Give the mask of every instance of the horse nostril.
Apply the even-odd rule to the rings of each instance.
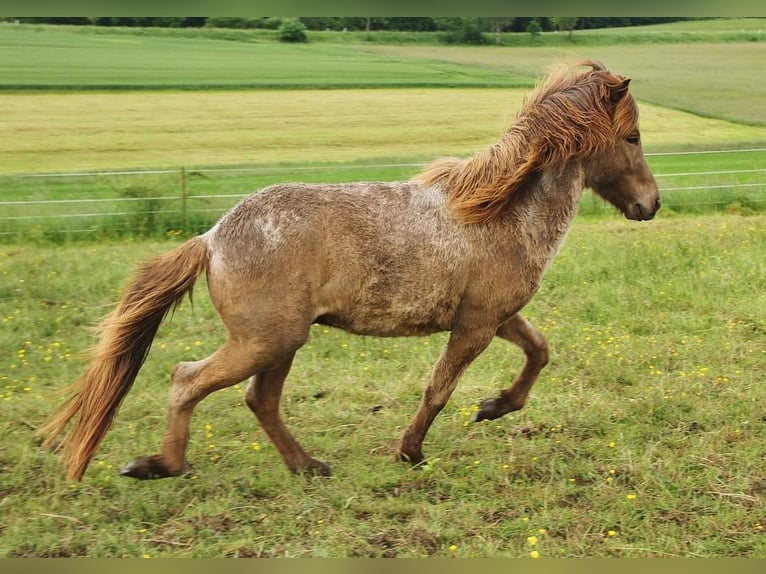
[[[655,201],[654,207],[655,211],[659,210],[661,206],[661,199],[658,197]]]
[[[637,216],[635,219],[639,221],[647,221],[653,219],[656,213],[657,209],[659,209],[657,200],[654,204],[654,209],[648,206],[644,206],[640,203],[635,203],[635,211]]]

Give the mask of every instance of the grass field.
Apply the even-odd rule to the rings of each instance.
[[[187,91],[147,91],[5,94],[4,101],[9,118],[0,125],[0,169],[2,238],[60,238],[63,232],[87,230],[93,236],[204,229],[242,196],[272,183],[296,181],[359,181],[408,179],[433,158],[449,155],[465,156],[490,146],[510,123],[529,89],[438,89]],[[696,201],[707,209],[761,210],[766,204],[763,164],[764,153],[649,157],[663,189],[694,187],[694,192],[670,191],[665,198],[666,211],[688,212]],[[645,149],[650,153],[766,147],[766,127],[742,125],[641,103],[641,125]],[[6,177],[2,175],[186,167],[188,175],[183,184],[179,171],[163,175],[58,177]],[[241,167],[252,171],[216,172],[215,167]],[[603,211],[601,203],[586,202],[590,213]]]
[[[493,68],[513,74],[539,76],[556,61],[561,60],[576,62],[583,59],[594,58],[602,61],[611,68],[632,78],[632,88],[640,99],[670,108],[688,111],[699,115],[758,125],[766,125],[766,83],[759,81],[757,72],[766,58],[766,43],[756,43],[660,44],[594,46],[497,48],[493,47],[458,47],[446,49],[434,46],[379,46],[368,48],[382,55],[399,58],[409,57]]]
[[[541,46],[581,44],[589,45],[622,44],[754,42],[763,41],[766,18],[722,18],[688,21],[644,26],[583,30],[576,30],[571,38],[566,32],[546,32],[534,37],[527,33],[504,33],[499,36],[501,46]],[[216,40],[251,43],[273,43],[278,40],[276,31],[255,29],[124,27],[24,25],[12,25],[14,29],[25,32],[42,32],[53,29],[86,36],[130,36]],[[443,44],[445,40],[444,32],[364,31],[316,31],[308,30],[307,35],[310,43],[351,44]],[[494,33],[485,33],[485,41],[495,44],[499,37]]]
[[[347,90],[73,93],[61,94],[5,94],[3,98],[8,117],[0,126],[0,173],[83,171],[116,168],[202,166],[249,164],[272,165],[392,160],[424,161],[447,154],[465,155],[488,147],[509,126],[528,89],[471,89]],[[647,152],[747,147],[766,141],[766,126],[746,126],[642,104],[641,127]]]
[[[735,21],[712,21],[578,38],[576,49],[483,47],[383,46],[349,37],[296,47],[229,31],[201,31],[197,39],[176,31],[120,31],[0,26],[3,115],[0,132],[0,218],[4,242],[0,246],[0,434],[0,557],[191,557],[433,556],[438,557],[766,557],[766,421],[762,387],[766,350],[766,226],[763,152],[648,156],[663,193],[663,208],[653,223],[632,223],[586,194],[579,217],[526,314],[547,335],[553,356],[524,410],[491,423],[468,423],[477,401],[508,385],[522,363],[521,351],[497,340],[468,371],[424,444],[430,464],[416,471],[393,461],[393,451],[416,406],[446,336],[373,340],[315,326],[288,379],[283,406],[285,420],[310,452],[334,467],[334,478],[292,478],[243,402],[243,383],[202,402],[192,422],[191,475],[169,481],[135,482],[116,475],[122,463],[155,449],[163,431],[169,370],[179,361],[205,357],[224,337],[201,281],[193,310],[186,305],[160,331],[147,363],[82,484],[68,483],[55,456],[36,446],[33,432],[62,398],[58,391],[79,376],[94,335],[89,328],[109,311],[131,269],[146,257],[172,249],[180,235],[204,229],[241,195],[276,181],[405,180],[432,156],[471,153],[494,142],[521,102],[523,85],[562,55],[589,55],[634,78],[633,89],[642,110],[642,135],[648,152],[766,147],[761,68],[764,43],[744,41]],[[184,191],[178,174],[26,178],[11,174],[187,167]],[[214,166],[256,168],[253,172],[218,172]],[[135,90],[184,85],[210,90]],[[89,89],[101,82],[125,89],[106,91]],[[180,193],[187,195],[188,213],[179,214]],[[507,88],[464,88],[499,81]],[[231,90],[255,83],[270,90]],[[74,200],[80,204],[12,203]],[[12,84],[46,88],[8,91]],[[66,84],[89,90],[57,90]]]
[[[391,87],[528,86],[558,59],[596,58],[634,78],[634,89],[641,99],[707,116],[763,125],[766,121],[766,88],[756,72],[766,57],[766,41],[757,41],[766,27],[766,18],[687,22],[635,28],[576,32],[574,42],[561,41],[564,34],[549,33],[545,36],[557,39],[554,45],[526,42],[520,46],[452,47],[441,45],[386,45],[366,42],[340,43],[340,38],[348,35],[326,33],[328,41],[296,46],[279,44],[265,37],[256,42],[215,39],[224,33],[248,35],[248,31],[125,29],[0,25],[0,65],[3,70],[0,88],[151,88],[314,87]],[[729,42],[721,35],[743,34]],[[526,34],[509,35],[527,38]]]
[[[290,476],[242,401],[243,385],[212,395],[195,412],[189,456],[195,470],[188,478],[142,483],[116,477],[118,467],[137,454],[153,451],[162,432],[169,368],[178,361],[202,357],[218,345],[223,335],[201,287],[193,311],[186,306],[162,329],[143,372],[83,483],[68,484],[55,457],[34,446],[33,431],[58,401],[56,391],[79,375],[83,349],[93,340],[86,327],[107,312],[130,268],[141,258],[170,249],[171,242],[130,241],[54,248],[0,247],[0,299],[3,303],[0,366],[3,447],[0,458],[3,521],[0,527],[0,556],[529,556],[535,550],[542,556],[766,556],[763,446],[766,433],[762,396],[763,363],[766,358],[766,217],[713,216],[638,224],[616,219],[576,225],[526,314],[547,334],[553,357],[525,410],[492,423],[468,424],[474,403],[508,383],[522,361],[520,351],[496,341],[469,371],[427,439],[428,468],[417,472],[392,461],[392,451],[415,406],[445,337],[402,339],[356,338],[317,326],[298,358],[287,386],[283,410],[288,423],[310,451],[334,466],[335,478],[310,480]]]
[[[99,175],[68,177],[1,177],[4,203],[0,203],[1,240],[8,243],[59,243],[73,241],[142,236],[163,237],[200,233],[208,229],[218,218],[246,195],[271,184],[298,180],[306,182],[397,181],[410,179],[422,166],[418,163],[367,163],[363,162],[247,167],[232,170],[214,169],[167,170],[161,173],[135,172],[131,175]],[[722,153],[650,155],[647,159],[660,187],[663,201],[662,217],[667,218],[692,214],[721,213],[753,214],[766,211],[766,149]],[[588,192],[581,203],[579,215],[590,220],[612,217],[616,210]]]
[[[391,58],[341,45],[327,44],[294,45],[271,42],[249,43],[203,38],[167,37],[121,33],[84,34],[70,27],[47,27],[38,32],[31,28],[0,25],[0,66],[3,70],[0,89],[82,89],[193,88],[197,89],[290,87],[294,88],[424,86],[500,86],[529,85],[532,80],[484,68],[406,58]]]

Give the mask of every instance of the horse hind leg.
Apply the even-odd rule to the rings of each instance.
[[[516,314],[499,328],[496,334],[499,337],[514,343],[521,347],[526,354],[526,361],[521,372],[512,385],[501,392],[499,397],[483,400],[479,406],[479,410],[474,414],[473,421],[493,420],[513,411],[520,410],[525,405],[527,397],[539,374],[548,362],[548,346],[543,334],[521,316]]]
[[[269,369],[282,361],[281,357],[295,352],[291,349],[288,353],[277,353],[270,342],[253,339],[246,340],[229,338],[224,345],[209,357],[201,361],[179,363],[172,371],[166,431],[158,454],[141,456],[128,463],[121,471],[122,475],[140,479],[151,479],[182,475],[186,469],[185,455],[189,436],[189,423],[195,406],[212,392],[237,384],[259,371]]]
[[[270,370],[261,371],[252,377],[247,389],[245,401],[279,452],[288,468],[295,473],[307,473],[326,476],[331,474],[330,468],[324,463],[309,456],[295,439],[282,421],[279,411],[279,405],[284,383],[292,364],[294,353],[278,366]]]

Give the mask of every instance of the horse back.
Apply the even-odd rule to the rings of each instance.
[[[292,308],[301,320],[333,325],[356,333],[388,336],[424,334],[450,329],[473,273],[470,230],[453,222],[444,205],[444,197],[438,188],[425,188],[409,183],[359,183],[339,185],[285,185],[273,186],[250,196],[220,220],[209,234],[211,261],[208,280],[213,293],[216,283],[225,282],[228,298],[240,302],[257,298],[282,310]]]

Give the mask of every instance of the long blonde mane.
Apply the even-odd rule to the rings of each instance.
[[[460,222],[471,224],[489,221],[505,213],[517,190],[526,183],[531,175],[549,167],[591,156],[607,148],[620,136],[625,137],[637,128],[638,112],[634,100],[627,92],[629,79],[611,72],[598,62],[588,60],[577,65],[590,67],[591,71],[576,74],[572,67],[562,67],[553,73],[526,98],[512,125],[492,147],[467,159],[447,158],[436,160],[414,179],[425,186],[440,185],[448,195],[447,204]]]

